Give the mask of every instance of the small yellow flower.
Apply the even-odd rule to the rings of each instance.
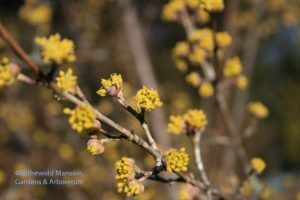
[[[183,132],[184,128],[184,120],[182,116],[178,115],[174,116],[173,114],[169,119],[169,123],[167,125],[167,132],[173,134],[178,135]]]
[[[210,12],[219,12],[223,10],[224,8],[224,4],[223,0],[203,0],[205,8]]]
[[[205,60],[206,56],[206,52],[202,49],[199,48],[195,48],[191,53],[190,55],[189,53],[189,57],[188,57],[190,61],[195,63],[198,64],[202,64]]]
[[[56,79],[56,84],[58,88],[62,89],[71,93],[75,93],[76,89],[77,83],[76,84],[77,77],[73,75],[73,70],[70,68],[69,67],[66,73],[65,72],[61,70],[59,71],[59,75]]]
[[[204,98],[206,98],[211,97],[214,93],[214,89],[211,83],[207,82],[203,83],[202,83],[199,88],[198,91],[199,95]]]
[[[11,85],[15,80],[15,75],[13,74],[9,63],[10,61],[7,57],[3,57],[1,61],[0,62],[0,88],[1,88],[5,86]]]
[[[173,49],[172,52],[173,57],[184,56],[186,56],[189,52],[189,44],[186,42],[178,42]]]
[[[200,23],[206,23],[210,21],[210,17],[209,13],[202,8],[200,8],[199,7],[197,16]]]
[[[248,80],[246,76],[242,75],[241,75],[237,77],[236,82],[235,82],[237,87],[242,90],[246,89],[248,86]]]
[[[242,72],[242,67],[243,69],[240,59],[238,57],[234,57],[234,58],[227,60],[225,64],[224,70],[223,72],[225,77],[228,77],[238,75]]]
[[[60,64],[66,61],[68,62],[72,62],[76,60],[76,58],[74,54],[74,45],[73,41],[66,39],[61,39],[61,37],[59,33],[52,35],[48,38],[42,37],[37,37],[35,40],[36,44],[40,45],[42,49],[42,56],[45,63],[54,62],[58,64]]]
[[[262,173],[266,167],[266,164],[264,160],[260,158],[252,158],[251,161],[251,166],[254,172],[258,174]]]
[[[183,116],[183,118],[189,125],[194,127],[197,128],[201,128],[207,125],[208,122],[207,121],[206,115],[203,110],[191,109],[193,110],[188,110]]]
[[[171,0],[168,4],[163,7],[163,11],[162,15],[163,19],[167,20],[168,21],[173,21],[177,19],[179,13],[183,10],[185,6],[185,2],[182,0]]]
[[[94,111],[87,105],[80,105],[82,106],[78,106],[74,109],[65,108],[63,112],[68,115],[70,115],[69,120],[70,125],[71,123],[72,128],[80,133],[84,131],[92,128],[95,127],[95,123],[96,117]]]
[[[230,35],[228,33],[224,32],[220,32],[216,34],[216,41],[218,46],[221,47],[226,47],[230,45],[232,41],[232,39]]]
[[[111,74],[109,79],[102,79],[101,82],[101,86],[99,90],[97,92],[100,96],[104,96],[108,94],[113,95],[111,96],[117,95],[118,91],[122,88],[123,84],[122,76],[119,74],[113,73],[115,74]]]
[[[260,119],[265,118],[269,115],[269,113],[268,109],[265,105],[258,101],[254,102],[250,102],[247,107],[248,107],[248,110],[251,114]]]
[[[144,86],[136,93],[135,98],[135,106],[138,112],[147,111],[149,111],[157,107],[161,107],[163,104],[160,100],[159,96],[157,91],[153,89],[148,89],[148,88]]]
[[[187,83],[195,87],[198,87],[200,85],[201,81],[200,75],[196,72],[192,72],[186,76],[186,79]]]
[[[180,150],[173,149],[168,151],[165,153],[166,159],[167,171],[170,172],[176,172],[187,171],[187,166],[189,162],[189,157],[187,153],[186,152],[185,148],[181,148]]]
[[[132,159],[127,157],[123,157],[115,163],[115,167],[117,175],[114,177],[118,180],[123,179],[134,179],[135,177],[135,161]]]
[[[188,64],[182,59],[178,59],[178,58],[174,60],[176,68],[182,73],[185,73],[186,72],[188,68]]]

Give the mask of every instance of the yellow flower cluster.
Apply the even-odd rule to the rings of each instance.
[[[239,75],[237,78],[235,83],[238,88],[242,90],[246,89],[248,86],[248,81],[247,77],[243,75]]]
[[[101,82],[101,86],[99,90],[97,92],[100,96],[104,96],[108,94],[112,95],[116,95],[118,91],[122,88],[123,83],[122,78],[123,77],[119,74],[114,73],[113,75],[112,73],[109,79],[102,79]]]
[[[207,125],[208,122],[207,121],[205,113],[204,114],[203,110],[191,109],[193,110],[188,110],[187,112],[182,115],[171,115],[167,126],[167,132],[173,134],[178,135],[184,132],[187,124],[189,127],[190,128],[201,128]]]
[[[144,192],[144,185],[140,181],[135,179],[131,180],[130,180],[124,179],[126,180],[119,181],[117,185],[118,187],[118,191],[119,193],[123,192],[126,193],[127,197],[134,197]]]
[[[163,8],[162,16],[164,20],[170,21],[174,21],[178,20],[178,17],[183,10],[187,8],[191,9],[192,10],[198,14],[198,19],[200,23],[206,23],[210,20],[210,16],[208,12],[206,11],[213,12],[222,11],[224,7],[223,0],[170,0],[170,2],[166,5]]]
[[[188,110],[183,116],[183,118],[189,125],[194,127],[197,128],[201,128],[207,125],[208,121],[207,123],[206,115],[203,110],[191,109],[193,110]]]
[[[260,119],[265,118],[269,115],[269,111],[267,107],[265,105],[258,101],[254,102],[250,102],[247,107],[248,107],[248,110],[251,114]]]
[[[253,171],[258,174],[262,173],[266,167],[266,164],[264,160],[260,158],[252,158],[251,161],[251,166]]]
[[[54,62],[58,64],[60,64],[64,62],[65,61],[72,62],[76,60],[76,58],[74,54],[74,45],[73,41],[66,39],[61,39],[61,37],[59,33],[52,35],[48,38],[42,37],[37,37],[35,40],[36,44],[40,45],[42,49],[42,56],[45,63]]]
[[[198,90],[199,95],[204,98],[206,98],[210,97],[214,94],[214,90],[213,85],[209,82],[205,82],[201,84]]]
[[[75,109],[65,108],[63,112],[68,115],[70,115],[69,120],[70,125],[71,123],[72,128],[80,133],[86,130],[93,128],[95,123],[96,117],[94,112],[89,106],[84,104],[84,105],[77,106]]]
[[[76,91],[77,82],[76,84],[77,77],[73,75],[73,70],[70,68],[68,68],[67,72],[62,71],[62,69],[59,73],[59,75],[56,79],[56,83],[57,87],[71,93],[75,93]]]
[[[224,7],[224,3],[223,0],[202,0],[203,4],[204,2],[205,9],[209,11],[210,12],[218,12],[223,11]]]
[[[187,166],[189,162],[189,157],[187,153],[186,152],[185,148],[181,148],[180,150],[174,149],[167,151],[165,154],[166,159],[167,171],[172,172],[176,172],[187,171]]]
[[[182,116],[178,115],[174,116],[173,114],[169,119],[169,123],[167,125],[167,132],[173,134],[178,135],[183,132],[183,131],[185,127],[184,120]]]
[[[114,177],[118,180],[123,179],[134,179],[135,177],[135,169],[134,171],[135,165],[135,161],[133,159],[125,157],[123,157],[115,163],[116,171],[117,175]]]
[[[163,104],[160,100],[159,96],[157,91],[153,89],[148,89],[148,88],[144,86],[136,93],[135,98],[135,106],[138,112],[147,111],[149,111],[155,108],[156,107],[161,107]]]
[[[225,64],[224,70],[223,72],[225,77],[235,76],[240,74],[241,73],[243,68],[240,60],[238,57],[234,57],[234,58],[227,60]]]
[[[200,85],[201,81],[200,75],[196,72],[192,72],[190,73],[186,76],[186,80],[188,84],[192,85],[194,87],[198,87]]]
[[[0,88],[5,87],[3,86],[7,86],[13,83],[15,79],[15,77],[12,72],[11,69],[10,65],[9,64],[10,60],[6,57],[3,57],[0,63]]]
[[[228,33],[224,32],[219,32],[217,33],[216,34],[216,42],[219,47],[226,47],[230,45],[232,41],[232,39],[230,35]]]
[[[115,165],[117,174],[115,177],[118,183],[117,182],[118,191],[119,193],[124,192],[128,197],[132,196],[136,196],[140,194],[144,191],[144,187],[142,183],[139,181],[135,179],[135,163],[133,159],[125,157],[124,157],[120,159],[122,160],[117,161]]]

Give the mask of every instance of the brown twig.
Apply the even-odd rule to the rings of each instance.
[[[38,66],[33,62],[32,61],[23,49],[24,48],[21,48],[17,41],[11,36],[4,26],[3,26],[0,21],[0,37],[7,43],[20,59],[24,61],[36,74],[40,74],[41,72]]]

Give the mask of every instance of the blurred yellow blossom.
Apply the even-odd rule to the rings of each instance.
[[[135,106],[138,112],[147,111],[149,111],[157,107],[161,107],[163,104],[160,100],[159,96],[157,91],[151,88],[152,89],[148,89],[148,88],[144,86],[136,93],[135,98]]]
[[[203,110],[191,109],[192,110],[188,110],[183,116],[183,119],[191,126],[195,127],[196,128],[201,128],[207,125],[208,122],[207,121],[206,115]]]
[[[202,8],[200,7],[198,10],[198,14],[197,16],[200,23],[206,23],[210,21],[210,17],[209,13]]]
[[[5,86],[11,85],[15,80],[15,76],[12,72],[9,62],[10,62],[8,58],[7,57],[3,57],[1,61],[0,59],[0,88],[1,88]]]
[[[226,47],[231,44],[232,40],[231,36],[226,32],[218,32],[216,35],[216,41],[218,46],[221,47]]]
[[[262,173],[266,167],[266,164],[264,160],[260,158],[252,158],[251,161],[251,166],[254,172],[258,174]]]
[[[209,82],[205,82],[201,84],[198,90],[199,95],[204,98],[206,98],[211,97],[214,93],[214,89],[211,83]]]
[[[71,93],[76,93],[76,89],[77,83],[76,84],[77,77],[73,75],[73,70],[70,68],[68,68],[67,72],[65,72],[61,70],[59,71],[59,75],[56,79],[56,84],[58,88],[62,89]]]
[[[69,120],[70,125],[71,123],[72,128],[80,133],[91,128],[93,128],[95,123],[96,117],[94,112],[89,106],[84,104],[84,105],[77,106],[75,109],[65,108],[63,112],[68,115],[70,115]]]
[[[198,42],[200,48],[204,49],[205,50],[209,51],[213,50],[214,43],[213,38],[213,33],[211,29],[205,28],[203,29],[198,29],[191,33],[188,37],[189,41],[192,42]]]
[[[115,74],[111,74],[109,79],[102,79],[101,82],[101,86],[99,90],[97,92],[100,96],[104,96],[108,94],[111,95],[117,95],[118,91],[122,88],[123,83],[122,76],[119,74],[113,73]]]
[[[188,64],[182,59],[177,58],[177,59],[174,60],[176,68],[182,73],[185,73],[186,72],[188,68]]]
[[[229,59],[227,60],[224,67],[224,71],[223,72],[225,77],[233,76],[238,75],[242,72],[242,67],[243,69],[240,59],[237,57],[233,57],[235,58]]]
[[[44,4],[36,5],[34,6],[29,3],[28,2],[25,6],[21,8],[20,12],[20,16],[29,23],[33,25],[46,25],[49,23],[50,23],[52,16],[52,12],[51,8],[48,4]]]
[[[270,199],[271,195],[272,197],[272,192],[273,192],[271,187],[267,186],[264,186],[260,192],[260,193],[259,195],[261,200],[265,200]]]
[[[178,135],[183,131],[184,127],[184,121],[182,116],[178,115],[171,115],[169,119],[169,123],[167,125],[167,132],[173,134]]]
[[[183,41],[182,42],[178,42],[175,46],[172,51],[172,55],[175,57],[180,56],[186,56],[189,52],[189,44],[187,42]]]
[[[182,0],[170,0],[170,2],[163,7],[162,15],[163,19],[167,20],[168,21],[173,21],[177,19],[179,13],[184,9],[185,5],[184,1]]]
[[[258,101],[254,101],[256,102],[252,102],[248,103],[247,107],[249,112],[256,117],[260,119],[265,118],[269,115],[269,113],[268,109],[265,105]]]
[[[58,148],[58,152],[62,159],[63,158],[65,160],[69,161],[73,159],[74,155],[74,150],[72,146],[73,145],[71,145],[67,143],[63,143],[61,144],[60,144]]]
[[[172,149],[166,152],[165,153],[166,159],[167,171],[172,172],[179,172],[183,171],[183,172],[187,171],[187,166],[189,162],[189,157],[187,153],[186,152],[185,148],[181,148],[180,150]]]
[[[192,52],[188,55],[190,56],[188,57],[190,61],[198,64],[202,64],[205,60],[206,56],[206,52],[202,49],[198,48],[194,48]]]
[[[186,76],[186,80],[188,84],[192,85],[194,87],[198,87],[200,85],[201,81],[200,75],[196,72],[192,72],[190,73]]]
[[[6,174],[4,170],[0,169],[0,187],[6,180]]]
[[[242,75],[241,75],[239,76],[238,76],[235,82],[236,85],[239,89],[243,90],[247,88],[248,86],[248,78],[246,76]]]
[[[54,62],[58,64],[60,64],[64,62],[64,61],[71,62],[75,61],[76,59],[75,55],[74,54],[74,42],[68,39],[62,39],[60,35],[61,34],[56,33],[56,34],[49,36],[49,38],[43,37],[37,37],[35,40],[36,44],[40,45],[42,49],[42,56],[45,63]]]
[[[240,189],[241,194],[246,197],[252,196],[251,195],[253,192],[253,188],[249,180],[247,181],[246,181],[243,183],[241,188]]]
[[[202,0],[206,9],[210,12],[218,12],[223,10],[224,8],[224,4],[223,0]]]

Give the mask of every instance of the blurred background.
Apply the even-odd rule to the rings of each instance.
[[[169,147],[185,147],[191,152],[189,139],[183,136],[170,136],[164,131],[169,114],[181,114],[190,108],[205,108],[211,119],[210,111],[214,104],[214,99],[202,100],[194,89],[187,85],[184,78],[175,67],[171,57],[172,49],[177,42],[186,39],[184,28],[177,23],[164,22],[161,16],[162,9],[168,0],[88,0],[84,1],[76,0],[0,0],[0,20],[17,39],[35,62],[45,71],[49,70],[48,66],[42,63],[38,49],[34,42],[35,36],[48,36],[54,33],[60,33],[63,37],[72,39],[76,46],[77,61],[73,64],[67,64],[61,68],[72,67],[78,76],[78,81],[91,102],[103,113],[128,128],[141,133],[138,122],[125,112],[110,98],[101,98],[95,93],[100,85],[101,78],[106,78],[113,72],[122,74],[125,85],[125,93],[129,100],[142,85],[157,88],[165,106],[147,116],[152,125],[151,128],[162,149]],[[300,0],[225,0],[226,9],[219,18],[220,30],[226,30],[232,35],[234,42],[226,51],[228,57],[239,55],[245,68],[245,73],[251,82],[248,91],[230,91],[231,106],[237,125],[241,129],[247,121],[245,106],[249,100],[260,100],[270,109],[270,116],[259,123],[254,136],[244,142],[247,152],[252,156],[260,156],[266,160],[267,169],[261,178],[272,190],[271,199],[300,199],[300,47]],[[139,148],[125,141],[109,143],[101,156],[92,156],[88,154],[85,145],[88,137],[78,134],[70,128],[67,117],[62,114],[62,109],[70,104],[63,101],[56,101],[55,94],[38,87],[34,88],[18,83],[0,91],[0,199],[8,200],[31,199],[126,199],[117,193],[114,178],[114,162],[122,156],[134,157],[139,166],[151,167],[154,161]],[[84,173],[85,185],[59,185],[45,186],[15,185],[15,169],[45,170],[49,169],[78,170]],[[212,134],[208,129],[203,146],[203,155],[208,173],[213,182],[218,182],[215,176],[219,173],[220,155],[224,147],[209,143]],[[148,181],[146,185],[146,192],[137,199],[177,199],[177,185],[169,185]],[[0,56],[9,56],[11,60],[23,66],[24,73],[33,76],[30,71],[0,39]],[[225,190],[230,188],[231,177],[224,177],[219,186]],[[190,170],[195,169],[194,163],[190,163]],[[165,197],[160,195],[169,190]]]

